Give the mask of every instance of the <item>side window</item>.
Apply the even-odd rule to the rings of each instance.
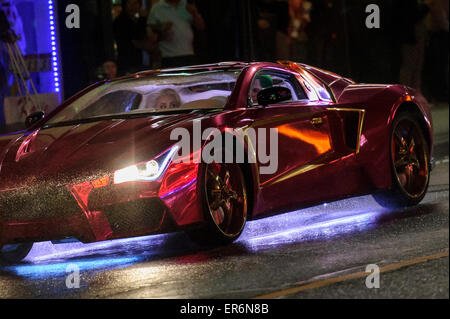
[[[272,87],[282,87],[291,90],[292,100],[287,102],[297,101],[307,99],[307,96],[299,83],[294,75],[290,73],[280,71],[268,70],[262,70],[257,73],[254,78],[252,82],[251,88],[249,94],[249,106],[258,105],[257,96],[260,91]]]

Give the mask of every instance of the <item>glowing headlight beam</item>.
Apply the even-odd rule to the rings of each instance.
[[[136,181],[155,181],[159,179],[166,169],[169,163],[172,159],[175,154],[178,150],[178,145],[173,146],[169,152],[160,156],[157,158],[150,161],[134,165],[118,170],[114,174],[114,184],[119,184],[127,182]]]
[[[114,184],[118,184],[130,181],[134,181],[139,180],[139,173],[138,169],[136,165],[132,165],[134,166],[127,167],[123,169],[117,170],[114,175]]]

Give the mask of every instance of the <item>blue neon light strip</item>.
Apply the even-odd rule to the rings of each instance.
[[[58,93],[60,92],[60,80],[59,67],[57,41],[56,37],[55,14],[54,0],[48,0],[49,19],[50,35],[50,39],[52,59],[52,68],[54,84],[54,91]]]

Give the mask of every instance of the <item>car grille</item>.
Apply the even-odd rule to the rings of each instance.
[[[112,230],[117,234],[140,231],[141,230],[154,231],[159,229],[164,220],[165,212],[165,206],[157,199],[139,199],[129,202],[108,206],[103,209],[110,224]]]
[[[6,221],[27,221],[37,219],[41,219],[78,214],[82,212],[75,199],[64,186],[58,186],[54,187],[48,186],[36,185],[25,189],[11,190],[0,192],[0,217]]]

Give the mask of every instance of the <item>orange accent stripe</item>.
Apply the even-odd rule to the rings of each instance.
[[[318,281],[303,285],[283,290],[277,291],[267,294],[254,297],[251,299],[271,299],[293,294],[298,293],[305,290],[317,288],[341,282],[349,280],[354,279],[365,277],[370,274],[366,272],[358,272],[347,275],[331,278],[324,280]],[[413,259],[392,264],[386,266],[380,267],[380,272],[386,272],[395,270],[417,264],[426,262],[432,260],[434,260],[449,256],[449,251],[447,251],[423,257]]]
[[[311,145],[315,147],[319,155],[321,155],[331,150],[330,139],[328,135],[323,132],[312,130],[305,129],[301,130],[294,128],[289,125],[284,125],[277,128],[279,133],[288,137],[302,141]]]

